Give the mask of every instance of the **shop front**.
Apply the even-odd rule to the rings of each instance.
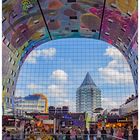
[[[120,114],[122,117],[126,117],[128,121],[132,121],[132,126],[135,127],[133,126],[138,126],[138,98],[136,98],[130,102],[126,103],[122,105],[121,105],[119,110]]]
[[[132,126],[133,123],[132,118],[127,116],[126,118],[126,116],[112,115],[107,115],[103,116],[105,115],[100,115],[100,117],[98,119],[98,123],[97,124],[98,128],[100,128],[104,126],[104,127],[109,128],[114,127],[112,128],[121,127]]]
[[[79,128],[83,130],[84,130],[86,126],[85,113],[71,113],[63,115],[62,114],[62,118],[60,119],[59,120],[59,129],[69,128],[76,127],[74,128]]]

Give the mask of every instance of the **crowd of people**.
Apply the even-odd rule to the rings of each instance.
[[[61,130],[56,130],[55,134],[48,129],[46,130],[44,126],[38,127],[37,125],[28,123],[27,124],[25,124],[23,131],[19,130],[18,135],[19,133],[18,137],[15,138],[8,130],[7,132],[5,125],[3,128],[2,132],[3,136],[3,140],[106,140],[114,138],[116,138],[115,140],[119,139],[132,140],[138,140],[138,130],[135,125],[133,130],[130,129],[130,127],[118,128],[109,128],[101,127],[103,128],[92,127],[88,130],[86,127],[84,130],[82,128],[73,126],[74,127],[59,129]]]
[[[88,132],[88,129],[85,129],[83,132],[79,129],[81,128],[77,129],[72,128],[71,130],[66,133],[66,136],[65,135],[65,133],[57,131],[57,135],[56,140],[106,140],[110,139],[112,140],[112,138],[116,140],[120,139],[121,140],[121,139],[130,140],[138,140],[138,130],[135,125],[134,130],[131,130],[131,129],[127,127],[123,128],[112,128],[112,127],[109,129],[110,128],[106,129],[104,127],[100,128],[95,128],[97,129],[90,128]],[[64,138],[61,137],[65,137],[66,137],[66,139]]]

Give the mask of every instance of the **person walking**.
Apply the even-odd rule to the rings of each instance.
[[[63,131],[60,131],[59,133],[58,140],[63,140]]]
[[[41,137],[38,135],[36,140],[41,140]]]
[[[76,131],[73,127],[70,133],[70,136],[71,140],[76,140],[76,134],[77,136]]]
[[[54,136],[54,139],[57,140],[58,140],[59,136],[59,130],[56,130],[56,132]]]
[[[66,133],[66,140],[70,140],[70,131],[69,129]]]
[[[114,132],[114,130],[111,126],[110,131],[110,135],[113,136]]]
[[[94,132],[93,128],[90,128],[90,140],[93,140],[94,134],[95,136],[95,130]]]
[[[99,128],[97,131],[97,140],[101,140],[101,130]]]
[[[85,128],[84,133],[84,140],[88,140],[88,135],[89,133],[87,128]]]
[[[101,134],[102,140],[106,140],[106,135],[107,133],[105,129],[104,130],[104,126],[101,131]]]
[[[9,131],[8,130],[6,136],[4,140],[11,140],[11,135]]]
[[[134,128],[132,132],[133,138],[133,140],[138,140],[138,130],[136,126],[134,126]]]
[[[133,127],[130,126],[128,130],[129,134],[129,140],[132,140],[132,131]]]
[[[6,131],[7,133],[5,125],[2,130],[2,139],[4,140],[7,134]]]
[[[82,133],[80,128],[78,129],[77,130],[77,135],[76,140],[83,140],[83,137],[81,133]]]
[[[123,138],[127,140],[128,140],[129,134],[127,126],[124,131],[124,133]]]
[[[7,127],[3,126],[2,131],[2,133],[6,133],[6,128]]]
[[[118,138],[123,138],[123,134],[121,130],[121,128],[119,128],[116,135]]]

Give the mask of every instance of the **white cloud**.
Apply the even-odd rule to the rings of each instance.
[[[59,69],[54,71],[53,70],[52,77],[53,78],[57,80],[66,81],[68,80],[68,74],[62,70]]]
[[[77,111],[76,110],[76,102],[73,100],[61,98],[61,100],[60,98],[58,102],[57,103],[57,107],[68,106],[70,111],[73,112]]]
[[[103,78],[107,83],[114,84],[121,84],[121,83],[125,84],[129,84],[133,83],[133,81],[132,76],[130,72],[120,72],[119,70],[111,68],[107,66],[108,67],[102,68],[100,68],[99,71],[101,74]]]
[[[31,89],[42,89],[45,88],[41,85],[36,85],[32,83],[26,86],[28,87],[26,88]]]
[[[126,96],[119,96],[115,97],[115,96],[111,98],[110,96],[110,98],[106,97],[102,97],[101,100],[102,104],[102,108],[107,109],[109,110],[114,108],[118,108],[123,104],[124,104],[126,100],[130,97],[132,97],[130,96],[136,94],[134,93],[130,93]],[[123,92],[122,95],[124,95]]]
[[[105,98],[101,98],[102,103],[102,107],[105,109],[111,109],[119,107],[120,104],[119,104],[116,102],[111,99],[113,98],[109,98],[103,97]]]
[[[63,86],[64,85],[49,85],[48,88],[48,96],[51,97],[60,97],[58,98],[62,97],[65,97],[67,94]]]
[[[20,89],[16,89],[15,96],[18,97],[24,97],[25,93],[24,94],[24,90]]]
[[[122,54],[121,54],[119,50],[114,47],[108,47],[106,50],[105,54],[103,54],[111,57],[114,59],[123,59],[124,58]]]
[[[129,84],[133,83],[133,80],[131,72],[129,66],[127,62],[121,53],[116,48],[112,47],[111,48],[107,48],[105,54],[103,55],[106,55],[112,58],[113,59],[109,62],[107,66],[103,68],[99,68],[98,70],[100,73],[102,77],[107,83],[114,84],[121,84],[121,83],[125,84]]]
[[[41,56],[44,57],[50,57],[48,58],[55,56],[56,54],[56,49],[54,48],[50,48],[46,49],[38,50],[33,50],[29,55],[26,60],[27,63],[30,63],[35,64],[37,62],[37,58]]]
[[[37,62],[36,57],[30,56],[28,56],[26,60],[27,63],[30,63],[35,64]]]

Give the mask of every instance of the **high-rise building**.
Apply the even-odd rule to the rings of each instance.
[[[79,112],[87,112],[91,117],[92,115],[92,114],[95,108],[101,107],[101,92],[100,90],[93,81],[89,73],[89,71],[86,75],[84,80],[81,85],[77,90],[76,95],[76,111]]]

